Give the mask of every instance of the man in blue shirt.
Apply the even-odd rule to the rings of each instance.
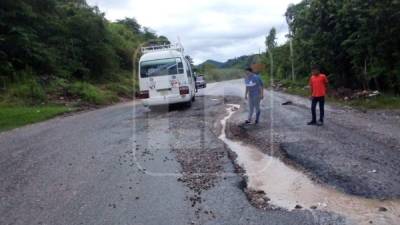
[[[247,68],[246,71],[246,75],[245,82],[246,86],[245,99],[248,100],[249,106],[249,113],[248,120],[246,120],[245,124],[250,124],[252,120],[252,117],[255,109],[256,115],[255,125],[256,124],[258,124],[260,115],[260,101],[263,99],[264,95],[263,87],[263,83],[259,74],[254,74],[251,68]]]

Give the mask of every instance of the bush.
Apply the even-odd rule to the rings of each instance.
[[[67,93],[73,97],[76,97],[81,99],[86,102],[98,105],[101,105],[117,101],[117,97],[112,93],[108,91],[104,91],[88,83],[84,82],[75,82],[68,87],[67,92]]]
[[[125,97],[132,98],[134,93],[134,89],[133,85],[128,85],[120,83],[114,83],[107,85],[107,89],[119,96],[121,97]]]
[[[121,97],[129,98],[133,98],[135,91],[139,89],[137,80],[133,78],[132,73],[133,72],[127,71],[120,71],[118,74],[114,75],[114,79],[106,85],[105,86],[104,88],[112,92]]]
[[[9,92],[11,99],[12,97],[15,101],[15,98],[20,99],[24,99],[22,100],[26,103],[32,104],[39,103],[46,101],[46,94],[42,86],[38,84],[37,80],[31,79],[21,84],[12,86]]]
[[[46,92],[51,95],[60,96],[64,95],[66,90],[68,86],[68,80],[61,78],[55,78],[54,80],[50,82],[48,86],[46,88]]]

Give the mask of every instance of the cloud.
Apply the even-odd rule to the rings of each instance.
[[[196,63],[200,63],[208,59],[212,59],[222,61],[238,56],[256,53],[265,49],[264,40],[269,30],[274,26],[278,32],[278,43],[283,43],[285,40],[284,36],[287,32],[287,28],[284,16],[287,6],[291,3],[297,3],[301,0],[282,0],[278,1],[270,0],[205,0],[201,1],[197,0],[170,0],[166,1],[152,0],[87,0],[90,5],[98,5],[100,9],[106,13],[106,17],[113,21],[127,17],[135,17],[141,25],[150,27],[160,35],[166,36],[172,41],[176,41],[179,36],[183,44],[187,53],[193,57]]]

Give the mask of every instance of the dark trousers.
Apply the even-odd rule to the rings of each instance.
[[[316,109],[317,103],[319,103],[320,115],[320,121],[323,122],[324,120],[324,113],[325,97],[313,97],[312,100],[311,108],[312,116],[312,121],[315,122],[316,122]]]
[[[261,98],[258,96],[249,96],[249,113],[248,120],[251,121],[254,111],[256,112],[256,122],[260,121],[259,120],[260,114],[260,104]]]

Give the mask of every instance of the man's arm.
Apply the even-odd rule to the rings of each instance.
[[[262,100],[264,97],[264,85],[262,80],[260,76],[259,78],[258,81],[259,79],[260,91],[260,96]]]
[[[325,85],[326,91],[328,94],[329,88],[329,82],[327,76],[325,76]]]
[[[309,82],[310,94],[310,98],[312,98],[313,90],[312,81],[312,77],[310,77]]]
[[[248,87],[246,85],[245,96],[246,101],[248,99],[248,95],[249,91]]]

